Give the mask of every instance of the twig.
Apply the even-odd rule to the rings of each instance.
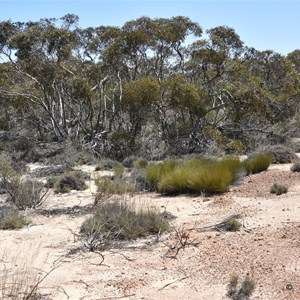
[[[131,294],[127,295],[113,296],[98,298],[99,300],[112,299],[118,299],[130,297],[137,295],[135,294]]]
[[[183,277],[172,282],[165,285],[161,288],[157,291],[160,291],[173,284],[181,281],[187,278],[188,278],[188,276],[184,276],[186,277]]]
[[[133,258],[130,258],[123,254],[124,253],[114,252],[110,250],[111,253],[114,254],[118,254],[124,257],[126,260],[130,261],[134,261],[137,259]]]

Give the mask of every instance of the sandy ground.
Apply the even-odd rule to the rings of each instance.
[[[89,190],[65,194],[51,194],[39,210],[28,212],[33,224],[19,231],[0,231],[0,268],[2,275],[10,270],[14,273],[22,271],[39,273],[42,277],[48,271],[53,270],[40,285],[45,299],[198,299],[230,299],[226,296],[230,275],[237,274],[242,280],[247,274],[256,281],[256,289],[250,299],[300,299],[300,174],[289,171],[290,165],[273,165],[268,171],[247,177],[240,185],[232,187],[228,193],[219,196],[207,197],[192,197],[188,196],[164,197],[153,193],[138,195],[129,199],[139,205],[153,207],[161,211],[167,210],[176,217],[172,222],[173,230],[162,235],[114,246],[100,254],[85,251],[82,243],[77,236],[82,222],[90,215],[95,189],[93,183],[89,181]],[[214,229],[214,225],[235,214],[241,215],[243,226],[239,232],[229,232]],[[287,194],[276,196],[269,192],[271,185],[276,182],[285,184],[290,188]],[[186,246],[181,248],[175,229],[189,234]],[[82,168],[96,176],[91,166]],[[9,279],[1,277],[0,284]]]

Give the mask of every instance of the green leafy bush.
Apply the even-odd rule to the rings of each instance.
[[[29,224],[30,220],[27,218],[15,208],[11,206],[6,205],[0,207],[0,228],[1,230],[10,229],[20,229]]]
[[[146,209],[147,210],[137,209],[134,205],[126,203],[125,199],[122,201],[117,201],[102,203],[96,207],[93,216],[87,219],[82,225],[80,231],[85,238],[92,236],[98,236],[99,238],[105,236],[110,240],[132,240],[154,234],[161,233],[167,230],[169,227],[168,221],[158,212]]]
[[[277,194],[275,195],[280,195],[286,193],[287,193],[288,189],[288,187],[284,185],[280,184],[274,183],[271,188],[270,191],[272,193]]]
[[[261,153],[254,154],[248,157],[244,162],[244,164],[247,174],[252,174],[259,173],[263,171],[267,170],[272,162],[272,154],[268,153],[261,152]]]
[[[77,190],[77,191],[81,190],[85,190],[87,187],[86,182],[85,184],[86,175],[84,172],[78,171],[70,171],[59,177],[55,180],[54,189],[55,193],[67,193],[71,191],[72,190]]]

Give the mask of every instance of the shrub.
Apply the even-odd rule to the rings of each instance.
[[[117,164],[119,163],[115,161],[110,159],[102,159],[96,167],[95,170],[96,171],[112,170],[116,164]]]
[[[39,204],[40,204],[45,195],[46,194],[42,195],[43,184],[36,180],[21,180],[21,175],[12,167],[12,163],[9,157],[5,156],[0,156],[0,169],[1,189],[6,192],[8,196],[7,200],[13,203],[19,209],[23,210],[27,208],[35,208]]]
[[[55,180],[54,189],[56,193],[67,193],[71,191],[72,190],[84,190],[88,187],[87,186],[85,182],[86,175],[84,172],[78,171],[70,171],[59,177]]]
[[[127,193],[131,194],[134,192],[134,188],[131,184],[120,178],[117,178],[113,179],[109,177],[105,177],[99,178],[99,177],[95,179],[95,183],[97,187],[97,192],[102,194],[108,197],[112,195],[120,195],[127,194]]]
[[[255,284],[256,286],[254,279],[253,279],[248,276],[246,276],[241,285],[239,292],[240,295],[244,295],[248,297],[252,294],[255,288]]]
[[[162,176],[171,172],[175,169],[175,167],[179,165],[178,161],[172,160],[165,160],[164,162],[156,164],[152,163],[148,165],[145,171],[145,175],[148,189],[151,191],[157,191],[158,189],[158,184]]]
[[[230,299],[237,300],[249,299],[249,297],[253,294],[256,285],[254,279],[253,279],[248,276],[246,276],[244,280],[239,284],[239,276],[237,275],[231,275],[228,287],[228,290],[227,295]]]
[[[241,141],[237,140],[230,140],[226,145],[226,151],[231,154],[237,154],[239,155],[243,153],[246,149],[246,147]]]
[[[113,168],[114,174],[117,178],[121,178],[124,172],[124,166],[118,163],[119,164],[116,164]]]
[[[287,193],[288,189],[288,187],[284,185],[280,184],[274,183],[270,190],[270,192],[276,194],[276,195],[280,195],[286,193]]]
[[[122,165],[127,168],[132,168],[134,164],[137,159],[136,156],[128,156],[130,157],[126,157],[122,162]]]
[[[53,147],[53,149],[49,154],[47,150],[43,158],[44,149],[39,155],[39,161],[43,161],[45,164],[58,165],[66,165],[72,167],[85,164],[90,165],[98,163],[100,161],[93,154],[83,149],[71,142],[68,141],[63,144],[46,144],[45,148]]]
[[[261,152],[261,153],[254,154],[249,156],[244,162],[244,164],[247,174],[254,174],[259,173],[263,171],[267,170],[272,162],[272,154],[268,153]]]
[[[181,166],[179,166],[176,168],[171,172],[166,173],[162,175],[158,183],[158,191],[163,194],[172,194],[183,193],[187,192],[187,184],[188,176],[187,171]]]
[[[207,194],[216,193],[221,193],[226,191],[229,185],[233,183],[241,175],[243,170],[241,162],[235,158],[226,158],[220,161],[202,158],[196,158],[187,160],[180,163],[178,161],[176,167],[167,169],[163,172],[156,172],[157,187],[158,191],[164,194],[189,193],[203,193]]]
[[[135,161],[133,167],[134,165],[134,168],[138,170],[140,169],[144,169],[146,168],[148,164],[147,160],[143,159],[140,159]]]
[[[12,202],[17,208],[21,210],[25,210],[27,208],[36,208],[42,201],[45,195],[44,193],[42,196],[42,192],[44,185],[43,183],[36,180],[27,180],[23,181],[20,181],[12,185],[12,192],[9,193],[8,201]]]
[[[145,176],[145,169],[135,169],[131,172],[130,177],[130,179],[134,187],[135,191],[143,191],[147,190],[147,184]]]
[[[20,229],[29,224],[31,221],[27,218],[15,208],[11,206],[6,205],[0,207],[0,229]]]
[[[280,145],[275,145],[267,147],[267,151],[272,154],[273,159],[272,162],[277,164],[292,163],[295,159],[296,161],[297,157],[294,151],[290,148],[284,145],[278,144]]]
[[[297,161],[292,164],[294,165],[292,165],[290,170],[293,172],[300,172],[300,161]]]
[[[86,238],[92,235],[96,235],[100,237],[106,236],[110,240],[132,240],[150,235],[165,232],[169,227],[168,221],[164,219],[163,215],[155,211],[138,209],[134,205],[126,203],[123,199],[123,201],[116,201],[103,203],[97,206],[92,217],[88,218],[82,225],[80,231],[82,235]]]
[[[225,224],[225,229],[228,231],[239,231],[242,225],[237,219],[238,218],[233,217],[229,219],[228,219]]]

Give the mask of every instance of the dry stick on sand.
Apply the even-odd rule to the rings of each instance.
[[[161,291],[167,287],[175,283],[180,282],[185,279],[189,277],[188,276],[184,276],[186,277],[183,277],[174,281],[163,286],[162,288],[158,289],[158,291]]]

